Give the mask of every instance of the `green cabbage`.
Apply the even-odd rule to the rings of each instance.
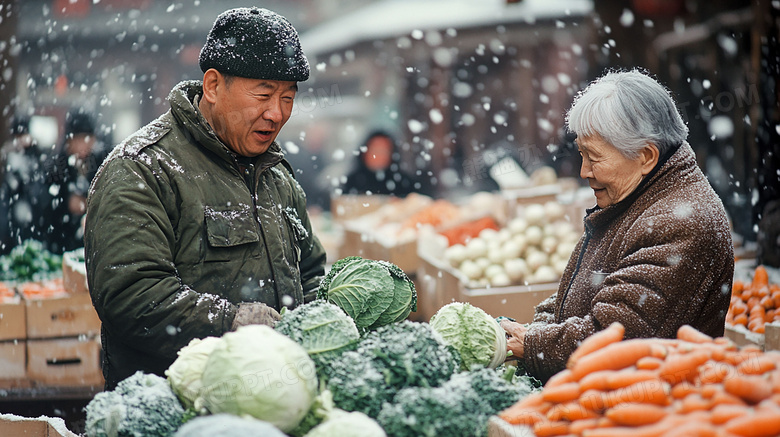
[[[315,363],[318,371],[327,367],[332,360],[338,358],[343,352],[354,348],[360,337],[358,330],[353,320],[339,307],[324,300],[316,300],[307,304],[302,305],[291,311],[285,311],[280,321],[275,326],[276,331],[284,334],[303,346]]]
[[[481,309],[467,303],[453,302],[441,308],[430,320],[430,326],[439,333],[445,342],[457,350],[461,357],[461,370],[468,370],[478,367],[484,367],[495,368],[505,361],[507,349],[506,334],[496,320]]]
[[[386,434],[380,425],[373,419],[361,412],[348,412],[338,409],[334,409],[328,416],[326,420],[306,434],[305,437],[386,437]]]
[[[228,414],[218,414],[214,415],[198,417],[189,421],[177,431],[174,437],[246,437],[252,436],[273,437],[285,437],[285,434],[267,422],[251,418],[245,418]]]
[[[216,346],[221,343],[221,338],[213,337],[207,337],[203,339],[194,339],[186,346],[179,350],[177,359],[172,364],[165,372],[172,389],[186,408],[193,408],[199,411],[203,406],[194,404],[198,398],[202,386],[201,379],[205,366],[209,356]]]
[[[208,358],[202,377],[202,390],[198,401],[212,414],[227,413],[243,416],[251,416],[268,422],[287,433],[297,427],[310,408],[317,393],[317,378],[314,364],[302,346],[272,328],[262,325],[247,325],[225,334]]]
[[[326,300],[339,306],[354,320],[357,327],[362,330],[370,330],[406,319],[410,312],[417,310],[417,297],[414,284],[400,268],[390,262],[371,260],[355,256],[341,259],[335,262],[328,274],[322,281],[318,290],[318,298]]]

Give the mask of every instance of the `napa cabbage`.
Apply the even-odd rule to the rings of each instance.
[[[357,256],[337,260],[321,283],[318,290],[318,298],[326,300],[340,307],[353,319],[360,330],[371,330],[406,319],[410,312],[417,310],[417,294],[413,283],[399,267],[389,262],[366,259]]]
[[[482,367],[495,368],[505,362],[507,349],[506,333],[496,320],[481,309],[467,303],[453,302],[442,307],[430,320],[430,325],[443,339],[448,344],[457,350],[461,358],[461,370],[467,370]]]

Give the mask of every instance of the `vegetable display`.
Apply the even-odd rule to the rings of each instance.
[[[228,413],[240,416],[250,416],[269,422],[286,433],[297,427],[310,408],[317,393],[317,378],[313,362],[303,347],[284,335],[267,326],[261,325],[246,325],[223,335],[222,340],[209,355],[201,380],[203,389],[196,403],[200,402],[211,414]]]
[[[377,419],[389,435],[396,437],[433,437],[440,436],[463,437],[483,437],[487,435],[487,425],[489,417],[510,406],[533,391],[527,380],[514,384],[508,381],[493,369],[482,368],[474,371],[458,373],[438,387],[411,387],[400,390],[392,402],[384,405]],[[507,373],[509,378],[515,373],[512,367]]]
[[[339,409],[335,409],[328,415],[327,419],[307,433],[304,437],[387,437],[386,433],[375,420],[360,412],[347,412]]]
[[[755,269],[752,280],[748,283],[738,280],[734,280],[729,310],[726,317],[726,323],[730,325],[740,325],[753,332],[761,334],[765,333],[765,323],[780,322],[780,284],[769,283],[767,268],[760,264]]]
[[[8,255],[0,257],[0,281],[11,281],[16,282],[39,281],[53,278],[62,274],[62,257],[51,253],[45,249],[43,245],[40,241],[32,240],[26,240],[21,245],[14,247]]]
[[[413,311],[417,311],[417,296],[414,284],[400,268],[390,262],[370,260],[354,256],[336,261],[327,275],[322,281],[318,290],[318,297],[338,306],[351,317],[360,330],[371,330],[404,320]]]
[[[86,424],[85,429],[87,437],[131,437],[152,436],[165,437],[173,435],[185,420],[185,411],[165,379],[156,375],[143,373],[139,371],[119,383],[115,390],[98,393],[86,407]]]
[[[461,358],[461,370],[468,370],[479,367],[496,368],[505,361],[507,348],[506,333],[496,320],[481,309],[467,303],[453,302],[442,307],[430,320],[430,326],[442,336],[443,340],[457,350]]]
[[[757,436],[774,436],[780,434],[780,354],[774,351],[763,353],[756,347],[737,348],[730,340],[723,338],[714,339],[686,325],[678,330],[677,339],[642,339],[622,340],[624,331],[620,324],[614,324],[584,340],[569,361],[566,369],[552,377],[541,392],[530,395],[500,413],[500,417],[510,423],[531,426],[537,436],[574,435],[597,437],[620,436],[690,436],[694,435]]]
[[[407,321],[383,327],[367,334],[359,344],[357,350],[345,352],[340,359],[334,361],[327,372],[329,389],[332,393],[336,406],[347,411],[360,411],[375,419],[385,402],[390,402],[398,391],[404,388],[416,386],[427,387],[435,387],[447,380],[460,366],[459,358],[454,349],[444,343],[440,336],[426,324]]]
[[[554,282],[559,279],[579,239],[580,235],[566,218],[563,208],[556,202],[551,201],[544,204],[530,204],[525,206],[521,216],[511,220],[504,229],[497,230],[487,227],[480,232],[478,237],[472,238],[464,243],[453,244],[447,248],[444,254],[445,259],[464,276],[472,287],[490,286],[506,286],[514,284]]]
[[[198,411],[202,410],[203,406],[195,403],[201,394],[202,385],[201,378],[210,354],[222,340],[216,337],[207,337],[203,339],[192,339],[189,344],[178,351],[178,357],[165,372],[167,378],[173,391],[181,401],[185,408],[191,408]]]
[[[342,353],[355,347],[360,337],[358,330],[353,320],[339,307],[324,300],[316,300],[289,311],[284,312],[280,321],[276,324],[275,330],[289,337],[304,348],[310,356],[314,360],[318,373],[329,366],[330,361],[338,357]]]

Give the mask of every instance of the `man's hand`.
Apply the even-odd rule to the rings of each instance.
[[[511,352],[511,356],[520,359],[524,357],[524,339],[527,328],[521,324],[511,321],[505,320],[500,323],[501,327],[511,336],[507,340],[507,348],[508,352]]]
[[[274,327],[277,321],[281,319],[280,314],[274,309],[263,303],[257,302],[246,302],[239,304],[238,311],[237,311],[230,330],[235,330],[241,326],[253,324],[260,324]]]

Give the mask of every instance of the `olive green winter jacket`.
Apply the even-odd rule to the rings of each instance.
[[[202,91],[200,82],[191,81],[178,84],[169,95],[171,110],[137,132],[115,148],[96,175],[88,198],[85,241],[88,282],[93,303],[103,324],[104,374],[109,388],[138,370],[162,375],[175,358],[178,350],[194,338],[221,335],[230,329],[239,302],[263,302],[278,310],[283,306],[292,308],[312,297],[324,272],[325,250],[313,234],[305,206],[305,196],[276,142],[241,172],[237,159],[217,137],[194,104]]]

